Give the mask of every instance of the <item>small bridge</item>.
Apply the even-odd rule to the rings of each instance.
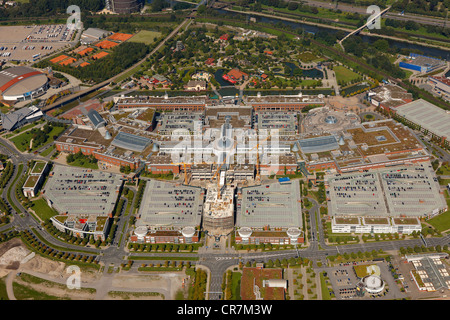
[[[338,43],[342,48],[345,52],[345,49],[341,43],[349,37],[355,34],[359,34],[363,29],[375,23],[377,19],[387,12],[391,7],[390,5],[389,7],[385,9],[368,20],[366,24],[365,24],[359,28],[353,31],[347,35],[342,39],[339,41],[338,42]]]

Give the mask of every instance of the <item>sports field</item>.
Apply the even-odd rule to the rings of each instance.
[[[161,33],[156,31],[142,30],[141,30],[128,41],[142,43],[148,45],[154,42],[154,39],[160,37],[161,35]]]

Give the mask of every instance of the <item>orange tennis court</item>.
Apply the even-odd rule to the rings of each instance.
[[[115,40],[123,42],[133,37],[133,34],[117,33],[115,33],[109,37],[108,38],[108,39]]]
[[[65,66],[70,64],[78,60],[74,58],[69,58],[59,63],[60,65]]]
[[[108,49],[118,45],[118,43],[107,40],[104,40],[99,43],[95,45],[98,47],[104,49]]]
[[[90,52],[91,52],[95,49],[89,47],[85,49],[84,49],[77,53],[80,55],[83,56]]]
[[[63,60],[68,58],[68,56],[66,55],[61,55],[49,61],[53,63],[57,63]]]
[[[108,53],[103,51],[101,52],[100,52],[92,56],[92,59],[96,60],[104,57],[108,55]]]

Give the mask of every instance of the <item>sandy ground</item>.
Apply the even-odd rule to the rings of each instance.
[[[67,272],[67,265],[62,262],[54,261],[36,255],[24,264],[20,262],[32,252],[18,239],[13,239],[0,245],[0,277],[5,279],[9,299],[16,300],[12,283],[19,283],[40,292],[63,299],[84,300],[173,300],[178,291],[182,289],[183,280],[188,278],[184,272],[138,272],[136,267],[131,271],[122,272],[110,274],[105,271],[101,272],[94,269],[88,270],[82,269],[80,274],[81,290],[67,288],[67,281],[72,274]],[[23,276],[18,276],[19,273],[28,274],[47,281],[36,283],[25,281]],[[148,292],[156,292],[160,295],[149,295]],[[110,294],[114,291],[121,294]]]

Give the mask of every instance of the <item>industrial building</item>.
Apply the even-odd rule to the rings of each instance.
[[[406,60],[399,63],[399,67],[423,73],[427,73],[442,67],[446,67],[446,62],[442,60],[435,58],[421,55],[413,53],[412,52]]]
[[[84,30],[80,38],[80,42],[85,45],[94,43],[106,37],[111,34],[112,34],[112,32],[96,28],[89,28],[85,30]]]
[[[153,180],[147,181],[139,210],[135,229],[130,241],[138,242],[155,243],[190,243],[199,241],[199,234],[202,218],[204,196],[205,194],[202,188],[183,185],[180,183],[176,183]]]
[[[295,181],[281,181],[269,184],[245,187],[238,191],[236,215],[235,236],[236,243],[249,244],[260,244],[264,243],[281,244],[296,244],[304,242],[304,233],[302,219],[302,212],[301,208],[299,183]]]
[[[332,221],[332,233],[352,232],[359,233],[409,233],[422,230],[419,218],[431,218],[447,210],[447,204],[441,191],[430,162],[406,166],[398,166],[353,173],[326,175],[325,181],[328,203],[328,211]]]
[[[49,86],[48,82],[49,82],[47,75],[39,71],[27,67],[19,66],[0,70],[0,100],[11,101],[16,101],[31,100],[40,96],[45,93]]]

